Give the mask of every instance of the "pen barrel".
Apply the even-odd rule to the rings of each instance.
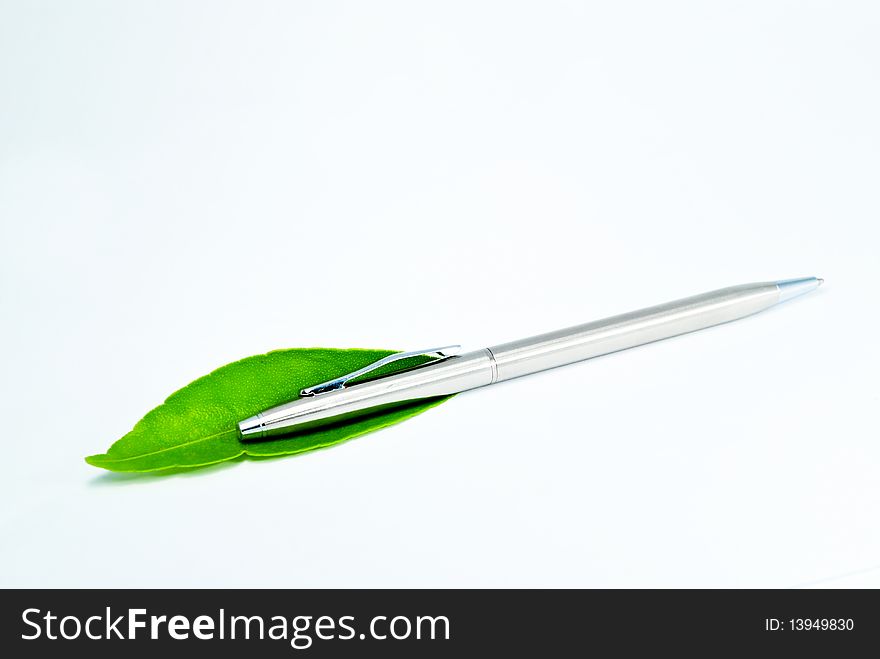
[[[488,349],[494,357],[496,373],[495,381],[503,381],[683,334],[738,319],[756,313],[776,304],[780,298],[780,289],[774,282],[731,287],[560,330],[494,346]]]
[[[488,385],[728,322],[759,312],[777,303],[815,289],[822,281],[814,277],[731,287],[596,321],[431,362],[409,370],[320,394],[301,398],[265,411],[239,423],[243,440],[257,439],[338,422],[421,399],[443,396]]]

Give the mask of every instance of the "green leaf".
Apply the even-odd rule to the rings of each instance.
[[[444,397],[423,400],[339,425],[266,441],[240,442],[237,423],[259,412],[299,397],[299,389],[354,371],[394,352],[385,350],[339,349],[314,348],[280,350],[243,359],[220,368],[175,392],[161,405],[142,418],[131,431],[112,445],[106,453],[84,458],[89,464],[113,471],[140,472],[203,466],[246,456],[264,457],[294,454],[332,445],[412,417],[448,399]],[[430,360],[424,356],[400,361],[376,371],[377,375],[406,368]]]

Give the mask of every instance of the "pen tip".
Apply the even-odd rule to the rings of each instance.
[[[792,279],[777,281],[776,284],[779,294],[778,302],[783,302],[793,298],[817,289],[823,283],[823,279],[815,277],[805,277],[807,278]]]
[[[824,279],[822,278],[817,278],[818,285],[821,286],[823,283],[824,285]]]

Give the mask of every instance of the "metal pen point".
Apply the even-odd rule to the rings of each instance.
[[[300,398],[262,412],[239,423],[242,440],[254,440],[306,430],[422,399],[448,395],[527,375],[743,318],[816,289],[825,281],[816,276],[733,286],[597,321],[458,355],[456,346],[394,354],[352,373],[304,388]],[[416,367],[355,384],[349,382],[395,361],[419,355],[431,355],[435,360]]]

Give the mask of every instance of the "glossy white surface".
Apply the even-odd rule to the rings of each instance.
[[[880,556],[880,355],[878,351],[880,116],[878,6],[870,2],[622,3],[323,3],[7,2],[0,4],[0,323],[0,409],[6,422],[0,495],[0,586],[876,586]],[[82,456],[102,451],[172,391],[226,362],[283,346],[418,348],[453,341],[475,348],[736,283],[803,274],[825,277],[821,290],[743,321],[465,394],[397,427],[301,457],[227,465],[166,479],[112,476],[83,463]]]

